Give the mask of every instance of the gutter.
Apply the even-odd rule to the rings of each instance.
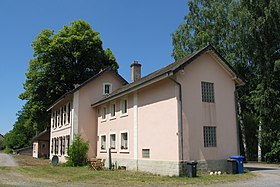
[[[169,79],[177,85],[178,85],[179,89],[179,118],[180,134],[181,150],[181,159],[183,162],[184,156],[183,147],[184,149],[183,142],[183,121],[182,106],[182,88],[181,84],[172,78],[170,77],[167,78]]]

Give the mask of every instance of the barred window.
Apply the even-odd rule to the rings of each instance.
[[[205,82],[201,82],[202,99],[202,102],[205,102],[214,103],[214,83]]]
[[[142,149],[142,158],[150,158],[150,149]]]
[[[204,147],[216,147],[216,127],[213,127],[205,126],[203,127],[204,143]]]

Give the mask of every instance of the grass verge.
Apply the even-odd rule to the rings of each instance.
[[[62,186],[73,185],[81,186],[84,185],[89,186],[93,185],[100,186],[166,186],[180,186],[203,185],[232,182],[237,181],[243,180],[247,180],[255,176],[251,173],[247,173],[243,175],[229,175],[225,174],[218,176],[210,176],[205,174],[199,173],[199,176],[195,178],[179,177],[172,177],[153,175],[145,173],[118,170],[116,171],[92,171],[87,168],[89,167],[70,167],[58,166],[54,167],[49,165],[49,161],[47,160],[35,159],[31,157],[17,155],[15,157],[21,165],[18,167],[0,167],[0,172],[4,170],[7,175],[16,173],[17,175],[22,177],[23,179],[36,182],[36,184],[49,186],[56,185]]]

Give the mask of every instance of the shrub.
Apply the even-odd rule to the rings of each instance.
[[[82,166],[86,165],[87,155],[87,154],[89,147],[89,143],[84,141],[79,134],[74,137],[74,139],[67,152],[68,156],[67,159],[66,166]]]
[[[279,140],[274,142],[272,145],[271,151],[267,153],[266,152],[265,159],[269,162],[280,162],[280,138]]]

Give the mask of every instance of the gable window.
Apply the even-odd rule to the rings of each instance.
[[[127,132],[123,132],[122,134],[121,132],[121,150],[123,151],[127,151],[128,149],[128,133]]]
[[[111,118],[115,118],[116,116],[116,105],[117,104],[113,103],[111,105]]]
[[[110,134],[110,148],[113,150],[117,149],[116,148],[116,134]]]
[[[127,99],[122,99],[121,102],[121,115],[126,115],[128,112],[128,103]]]
[[[204,126],[203,129],[204,143],[204,147],[215,147],[217,146],[216,143],[217,145],[216,140],[216,127]]]
[[[106,107],[102,107],[101,112],[101,121],[105,121],[106,119],[106,111],[107,113]]]
[[[214,103],[214,83],[205,82],[201,82],[201,86],[202,98],[202,102]]]
[[[101,151],[106,151],[106,135],[101,135],[101,148],[100,146]]]
[[[107,95],[111,93],[112,91],[112,84],[110,83],[103,83],[103,95]]]
[[[142,149],[142,158],[150,158],[150,149]]]

